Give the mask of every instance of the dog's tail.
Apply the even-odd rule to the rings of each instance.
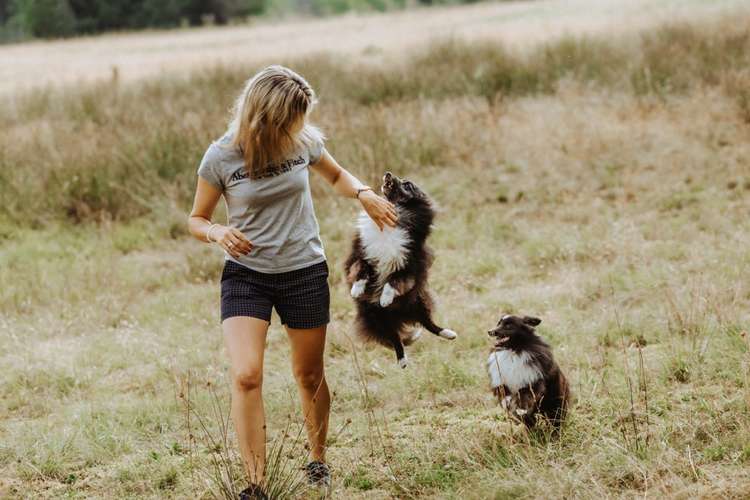
[[[553,400],[553,404],[545,413],[547,418],[556,432],[559,432],[567,416],[569,410],[571,395],[568,381],[564,374],[560,371],[558,373],[557,394],[554,395]]]
[[[387,347],[392,347],[394,332],[401,340],[403,345],[407,345],[406,338],[410,337],[414,333],[411,329],[407,329],[402,323],[391,318],[381,310],[376,318],[370,314],[360,312],[356,320],[356,330],[358,335],[362,340],[375,342]],[[372,304],[366,303],[358,305],[364,308],[370,308]],[[419,333],[413,340],[414,341],[419,337]]]

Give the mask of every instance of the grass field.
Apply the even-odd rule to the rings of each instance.
[[[450,39],[410,51],[401,60],[372,64],[326,53],[283,60],[309,78],[322,97],[314,119],[329,135],[328,149],[344,165],[373,185],[386,168],[414,179],[441,206],[431,243],[437,254],[431,284],[438,303],[437,320],[460,333],[454,343],[425,337],[409,350],[410,368],[400,371],[388,350],[359,344],[352,332],[353,308],[341,273],[356,215],[354,202],[335,198],[319,178],[313,182],[316,208],[331,269],[332,314],[327,351],[327,376],[333,395],[329,459],[334,472],[333,498],[748,498],[750,489],[750,181],[750,15],[740,9],[731,17],[669,24],[636,34],[566,38],[516,50],[492,41]],[[212,393],[228,408],[227,369],[218,319],[220,251],[187,237],[186,224],[199,156],[225,126],[226,109],[243,79],[259,66],[250,65],[130,82],[112,80],[63,91],[55,88],[19,94],[0,109],[0,367],[0,498],[211,498],[210,459],[216,452],[195,418],[202,416],[215,436],[219,422],[212,415]],[[484,362],[490,344],[485,332],[506,311],[543,317],[540,332],[551,342],[577,398],[562,438],[551,441],[531,437],[511,423],[488,394]],[[295,461],[304,452],[294,438],[301,419],[283,331],[275,317],[267,345],[264,391],[270,439]],[[185,410],[188,393],[195,412]]]
[[[119,33],[50,42],[37,42],[0,46],[0,95],[8,95],[23,89],[78,84],[110,78],[114,69],[123,81],[162,76],[166,73],[181,75],[188,70],[199,71],[218,65],[240,65],[244,67],[274,59],[316,55],[322,52],[375,63],[399,58],[405,47],[421,46],[446,37],[499,41],[521,47],[569,33],[610,35],[642,29],[662,22],[705,17],[748,8],[744,0],[527,0],[508,2],[479,2],[469,6],[434,7],[368,15],[348,15],[322,19],[262,19],[249,24],[229,27]]]

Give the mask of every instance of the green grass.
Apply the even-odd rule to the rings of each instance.
[[[313,180],[316,209],[331,268],[332,312],[326,363],[333,399],[329,456],[334,473],[333,498],[747,497],[750,430],[750,292],[748,126],[740,91],[747,72],[746,18],[730,24],[669,27],[629,40],[565,40],[520,55],[495,47],[452,41],[411,56],[410,65],[370,71],[354,82],[342,62],[320,57],[295,63],[320,89],[321,105],[315,117],[330,137],[328,148],[341,163],[373,185],[385,169],[410,177],[434,197],[440,209],[431,242],[437,253],[430,284],[437,299],[438,321],[460,332],[452,344],[428,335],[409,349],[410,368],[400,371],[388,350],[359,344],[352,331],[353,309],[341,272],[356,214],[354,202],[336,198],[318,177]],[[216,431],[211,391],[227,405],[226,367],[218,319],[220,252],[187,236],[185,225],[200,155],[225,126],[225,109],[249,69],[216,69],[184,78],[26,94],[3,113],[0,141],[0,183],[3,200],[0,221],[0,300],[0,496],[12,498],[211,498],[210,458],[235,450],[231,432],[227,448],[210,445],[187,416],[184,387],[192,386],[191,407]],[[551,342],[576,395],[570,421],[559,440],[529,434],[511,423],[488,393],[483,364],[490,344],[485,332],[504,311],[534,314],[544,319],[539,331]],[[302,422],[285,337],[275,317],[267,345],[264,390],[270,438],[276,443]]]

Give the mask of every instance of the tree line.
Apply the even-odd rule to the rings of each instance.
[[[351,10],[372,10],[381,11],[421,4],[465,3],[476,0],[0,0],[0,41],[12,41],[31,37],[48,38],[63,37],[117,30],[134,30],[148,28],[168,28],[184,25],[223,24],[253,16],[267,14],[324,15],[342,13]]]
[[[165,28],[178,26],[182,24],[199,25],[209,21],[225,25],[231,18],[262,14],[269,0],[0,0],[0,22],[8,32],[36,37],[61,37],[79,34],[88,34],[114,30],[127,30],[147,28]]]

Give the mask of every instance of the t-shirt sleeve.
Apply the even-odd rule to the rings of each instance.
[[[216,188],[222,191],[224,190],[224,183],[221,174],[220,166],[221,162],[219,147],[215,144],[212,144],[207,150],[203,157],[197,170],[197,174]]]
[[[322,139],[318,139],[309,147],[309,164],[312,165],[316,164],[322,156],[325,149],[324,143]]]

